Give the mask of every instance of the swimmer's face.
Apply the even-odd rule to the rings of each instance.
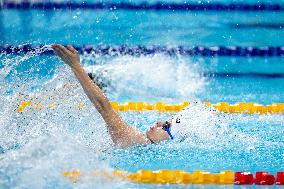
[[[156,123],[156,124],[151,127],[150,128],[146,133],[147,138],[156,143],[160,142],[161,141],[169,139],[169,137],[168,133],[164,130],[163,129],[163,125],[166,123],[164,122],[160,121]],[[170,127],[171,129],[171,121],[168,121]]]

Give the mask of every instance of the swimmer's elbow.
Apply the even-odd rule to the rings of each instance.
[[[107,98],[103,98],[103,99],[97,101],[96,105],[95,105],[98,111],[102,114],[103,114],[107,113],[112,110],[112,107],[110,103]]]

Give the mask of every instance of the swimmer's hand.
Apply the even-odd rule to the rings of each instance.
[[[75,68],[80,67],[80,57],[77,51],[73,46],[69,45],[68,45],[66,49],[65,47],[59,44],[54,44],[53,43],[52,48],[59,57],[67,64],[73,69],[77,69]]]

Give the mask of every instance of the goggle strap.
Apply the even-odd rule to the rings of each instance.
[[[163,129],[167,132],[171,139],[173,139],[173,137],[168,127],[166,127]]]

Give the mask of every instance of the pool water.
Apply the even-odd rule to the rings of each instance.
[[[1,54],[0,73],[1,110],[0,119],[0,188],[153,188],[157,186],[134,184],[118,180],[110,181],[100,177],[94,178],[85,178],[74,184],[62,176],[64,170],[78,169],[85,173],[95,170],[109,171],[113,169],[119,169],[132,172],[142,169],[156,170],[163,169],[180,169],[191,171],[200,169],[213,172],[224,170],[243,171],[268,171],[273,174],[284,169],[283,115],[257,115],[223,114],[210,111],[200,104],[192,107],[191,120],[186,128],[181,128],[190,136],[182,142],[166,141],[156,145],[141,146],[124,149],[114,148],[101,117],[89,101],[70,69],[54,56],[40,55],[48,48],[43,48],[34,53],[17,55]],[[191,12],[103,10],[98,11],[72,10],[65,11],[21,10],[0,10],[0,43],[14,45],[30,43],[34,45],[57,43],[80,45],[88,44],[97,45],[101,44],[118,45],[163,45],[174,46],[183,45],[191,47],[199,45],[210,46],[224,45],[251,46],[282,46],[284,41],[284,35],[283,24],[284,12]],[[81,56],[83,67],[89,72],[100,74],[110,84],[106,91],[110,100],[120,102],[137,101],[177,103],[184,101],[209,101],[213,103],[224,101],[231,103],[242,101],[266,104],[284,101],[284,77],[264,77],[260,74],[284,74],[284,57],[217,57],[211,58],[174,56],[170,57],[162,54],[156,54],[152,56],[101,56],[94,54],[85,54]],[[142,113],[132,112],[120,113],[128,123],[144,132],[158,120],[167,120],[172,115],[146,111]],[[42,109],[38,111],[29,106],[23,113],[17,112],[17,108],[22,100],[31,100],[34,104],[44,101]],[[76,109],[77,103],[83,103],[87,106],[81,110]],[[58,103],[55,108],[46,107],[54,102]],[[205,76],[209,72],[216,76]],[[158,186],[163,189],[171,186]],[[277,27],[266,27],[270,24]],[[244,26],[236,28],[236,24]],[[176,186],[182,188],[188,186]]]

